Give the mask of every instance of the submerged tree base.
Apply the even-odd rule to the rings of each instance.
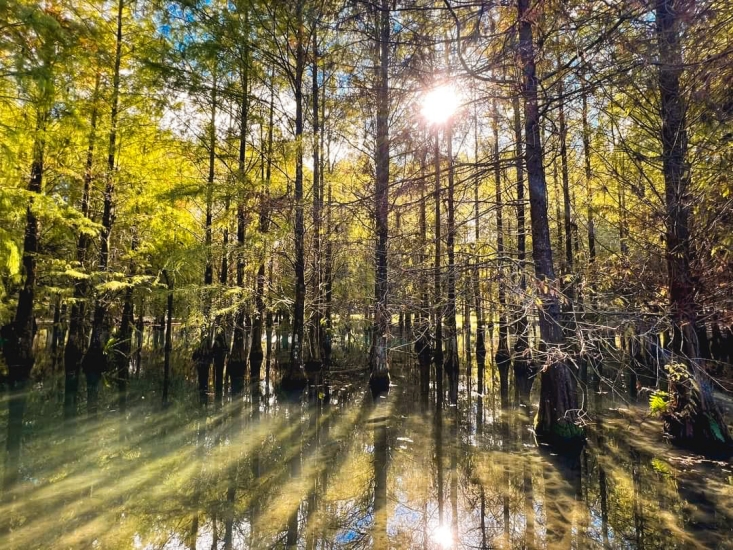
[[[667,366],[669,374],[669,401],[662,415],[665,437],[675,445],[706,454],[719,454],[733,451],[733,445],[725,422],[712,396],[712,390],[707,382],[702,379],[703,374],[697,375],[691,372],[685,364],[672,364]]]
[[[390,376],[388,371],[375,372],[370,375],[369,384],[372,395],[375,399],[381,395],[389,392],[390,382]]]
[[[537,420],[535,417],[535,434],[538,442],[549,446],[555,452],[567,456],[575,456],[581,452],[586,442],[586,438],[584,429],[571,421],[558,421],[548,430],[541,430],[537,424]]]
[[[585,443],[585,434],[583,428],[576,423],[578,412],[575,381],[567,364],[561,360],[543,369],[540,378],[540,401],[534,423],[535,431],[538,440],[551,446],[556,452],[564,454],[572,454],[580,451]]]
[[[733,441],[722,439],[721,434],[720,423],[707,415],[701,414],[692,419],[681,420],[673,415],[669,415],[664,418],[664,434],[667,439],[676,446],[708,456],[733,456]]]
[[[311,361],[306,361],[304,366],[306,374],[313,374],[321,372],[323,365],[322,361],[316,360],[309,360]]]
[[[303,391],[307,386],[308,381],[305,372],[302,367],[301,368],[289,369],[287,371],[280,380],[279,389],[284,392],[296,392]]]

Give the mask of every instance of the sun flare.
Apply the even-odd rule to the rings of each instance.
[[[423,97],[421,112],[426,120],[433,124],[443,124],[454,114],[459,105],[459,96],[456,89],[451,84],[445,84],[432,89]]]
[[[451,549],[454,545],[453,534],[451,528],[445,525],[441,525],[436,528],[432,534],[432,538],[435,543],[441,548],[446,549]]]

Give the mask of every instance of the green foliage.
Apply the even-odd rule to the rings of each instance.
[[[654,471],[664,476],[668,477],[672,476],[672,471],[668,463],[655,457],[653,457],[650,462],[652,467]]]
[[[668,392],[657,390],[651,393],[649,400],[650,413],[654,416],[661,416],[668,411],[670,397]]]
[[[721,428],[717,421],[709,415],[706,415],[709,425],[711,432],[717,441],[724,444],[726,440],[721,430]]]
[[[688,368],[685,364],[679,363],[670,363],[664,367],[668,374],[670,381],[676,384],[685,383],[693,380]]]
[[[566,421],[552,423],[552,428],[553,432],[553,436],[563,441],[570,441],[583,438],[585,433],[582,427],[574,422]]]

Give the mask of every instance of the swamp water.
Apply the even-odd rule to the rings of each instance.
[[[526,409],[501,411],[498,396],[467,392],[464,379],[459,406],[440,409],[420,397],[415,376],[396,372],[390,394],[374,403],[363,381],[312,390],[307,398],[287,401],[272,395],[248,395],[237,403],[199,408],[193,391],[181,391],[178,402],[163,411],[157,393],[130,405],[125,413],[111,411],[70,425],[59,418],[59,406],[36,390],[29,395],[18,462],[6,459],[2,479],[16,479],[0,498],[0,549],[75,549],[374,548],[421,549],[478,548],[733,548],[733,466],[728,462],[703,461],[668,447],[659,436],[661,427],[638,411],[631,415],[615,409],[608,396],[591,396],[588,444],[576,460],[556,457],[535,445]],[[3,402],[0,424],[3,430],[2,449],[6,447],[7,403]]]

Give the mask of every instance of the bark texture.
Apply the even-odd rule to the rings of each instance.
[[[390,145],[389,140],[389,93],[390,5],[389,0],[382,0],[379,15],[379,70],[376,91],[377,123],[376,158],[376,183],[375,204],[376,240],[375,329],[371,355],[372,371],[370,379],[370,387],[374,395],[388,391],[389,383],[388,344],[390,317],[388,307],[388,266],[387,261],[389,164]]]
[[[731,440],[727,427],[714,400],[710,381],[701,364],[701,338],[708,339],[699,324],[699,307],[696,301],[696,282],[691,267],[693,253],[690,240],[690,221],[692,204],[690,170],[687,159],[686,106],[680,82],[683,70],[679,27],[682,13],[687,5],[679,0],[657,0],[655,7],[657,36],[659,51],[659,88],[661,101],[663,174],[665,185],[666,215],[666,248],[671,314],[675,329],[673,349],[681,355],[688,369],[688,373],[670,373],[671,407],[666,419],[666,430],[676,443],[704,448],[709,444],[730,444]]]
[[[560,307],[556,292],[557,284],[554,270],[547,211],[547,193],[540,135],[540,119],[537,94],[538,82],[536,74],[532,24],[533,17],[529,14],[530,0],[518,0],[519,42],[519,51],[523,74],[522,85],[524,108],[525,138],[525,162],[527,173],[530,207],[533,254],[538,291],[541,302],[539,313],[539,322],[541,339],[545,349],[545,361],[542,369],[540,401],[535,427],[538,436],[561,443],[582,437],[582,430],[576,426],[577,408],[577,398],[573,376],[563,356],[563,336],[560,324]]]

